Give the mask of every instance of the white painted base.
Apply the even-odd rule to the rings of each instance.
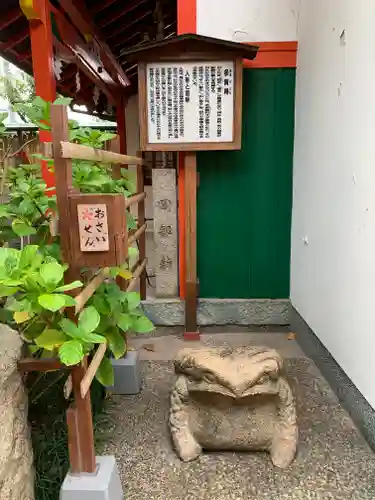
[[[93,474],[83,474],[75,475],[68,473],[63,483],[60,493],[60,500],[124,500],[124,495],[117,467],[115,457],[111,456],[96,457],[97,463],[97,472]]]

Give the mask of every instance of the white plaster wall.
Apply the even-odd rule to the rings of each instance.
[[[375,387],[372,374],[375,352],[375,69],[374,44],[375,6],[374,0],[302,0],[299,21],[299,43],[297,76],[293,219],[292,229],[291,294],[293,304],[369,402],[375,409]]]
[[[297,40],[297,33],[299,5],[301,0],[230,0],[197,0],[197,33],[208,36],[239,42],[258,42],[291,41]]]

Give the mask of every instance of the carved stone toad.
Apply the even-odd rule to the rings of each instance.
[[[171,394],[171,402],[169,422],[171,434],[178,455],[184,462],[196,459],[203,450],[236,450],[247,451],[264,450],[270,452],[273,464],[284,469],[293,461],[296,452],[298,436],[294,399],[290,388],[285,378],[281,375],[282,359],[275,350],[265,347],[229,347],[212,348],[187,348],[180,351],[174,362],[175,370],[178,377]]]

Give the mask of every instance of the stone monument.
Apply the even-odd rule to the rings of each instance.
[[[177,380],[172,391],[169,422],[171,434],[177,454],[184,461],[194,460],[205,450],[269,451],[274,466],[285,468],[293,461],[296,452],[298,436],[294,399],[290,388],[286,380],[282,375],[282,359],[275,350],[265,347],[249,347],[187,348],[179,352],[174,363]]]
[[[32,447],[27,417],[28,413],[28,399],[17,364],[21,356],[21,351],[23,343],[18,333],[5,325],[0,324],[0,441],[0,500],[34,500],[34,476]]]

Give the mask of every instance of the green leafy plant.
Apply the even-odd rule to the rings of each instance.
[[[108,342],[109,354],[118,359],[126,353],[126,342],[123,333],[130,330],[140,333],[150,332],[154,326],[144,315],[140,307],[140,298],[137,292],[123,292],[116,283],[103,283],[92,297],[87,306],[80,312],[77,323],[69,318],[65,309],[75,305],[75,300],[68,292],[83,286],[81,280],[63,285],[63,277],[66,267],[50,256],[46,256],[37,245],[26,245],[23,250],[0,247],[0,297],[6,299],[4,311],[7,316],[7,322],[18,329],[23,339],[30,344],[32,353],[50,357],[58,356],[63,364],[69,366],[77,364],[99,344]],[[113,378],[112,366],[108,361],[108,355],[103,361],[97,377],[105,385],[110,385]],[[115,268],[113,274],[124,274],[124,270]]]
[[[19,237],[29,237],[36,234],[38,242],[45,241],[49,229],[50,217],[48,214],[51,210],[56,211],[56,196],[48,197],[47,193],[46,185],[41,176],[40,171],[40,165],[33,164],[9,168],[8,173],[8,193],[9,202],[0,206],[0,236],[3,241],[9,241]]]
[[[0,238],[7,243],[20,236],[22,243],[26,239],[27,244],[20,250],[0,246],[0,298],[3,302],[2,319],[18,330],[34,356],[51,357],[58,356],[63,364],[70,366],[77,364],[86,356],[94,352],[100,344],[107,343],[108,349],[95,376],[104,385],[113,385],[113,371],[110,357],[120,358],[126,354],[126,331],[144,333],[153,330],[153,324],[143,315],[138,292],[123,292],[115,282],[103,282],[76,319],[71,312],[76,300],[69,293],[85,284],[84,273],[82,280],[64,284],[63,277],[68,266],[61,263],[59,237],[52,238],[49,232],[50,214],[57,211],[55,196],[48,196],[38,163],[9,168],[7,172],[8,202],[0,206]],[[121,179],[113,179],[110,165],[80,160],[73,162],[73,185],[82,192],[93,193],[123,193],[126,197],[135,192],[135,178],[124,168]],[[92,147],[102,147],[105,142],[113,138],[113,134],[78,127],[73,121],[70,125],[71,140]],[[27,118],[44,130],[50,129],[50,104],[37,97],[31,105],[19,104]],[[111,279],[119,276],[130,280],[132,276],[125,262],[122,267],[112,268],[110,272]],[[136,223],[127,213],[128,227],[135,227]],[[52,169],[54,162],[38,154],[34,156],[49,162]],[[69,104],[69,100],[59,99],[55,104]],[[134,257],[135,249],[129,248],[129,255]]]
[[[6,99],[10,104],[14,106],[20,104],[24,104],[33,101],[35,98],[35,84],[34,80],[31,76],[24,74],[22,78],[16,78],[13,76],[4,76],[0,78],[0,95]],[[27,122],[27,117],[22,113],[21,109],[18,114],[24,122]]]

